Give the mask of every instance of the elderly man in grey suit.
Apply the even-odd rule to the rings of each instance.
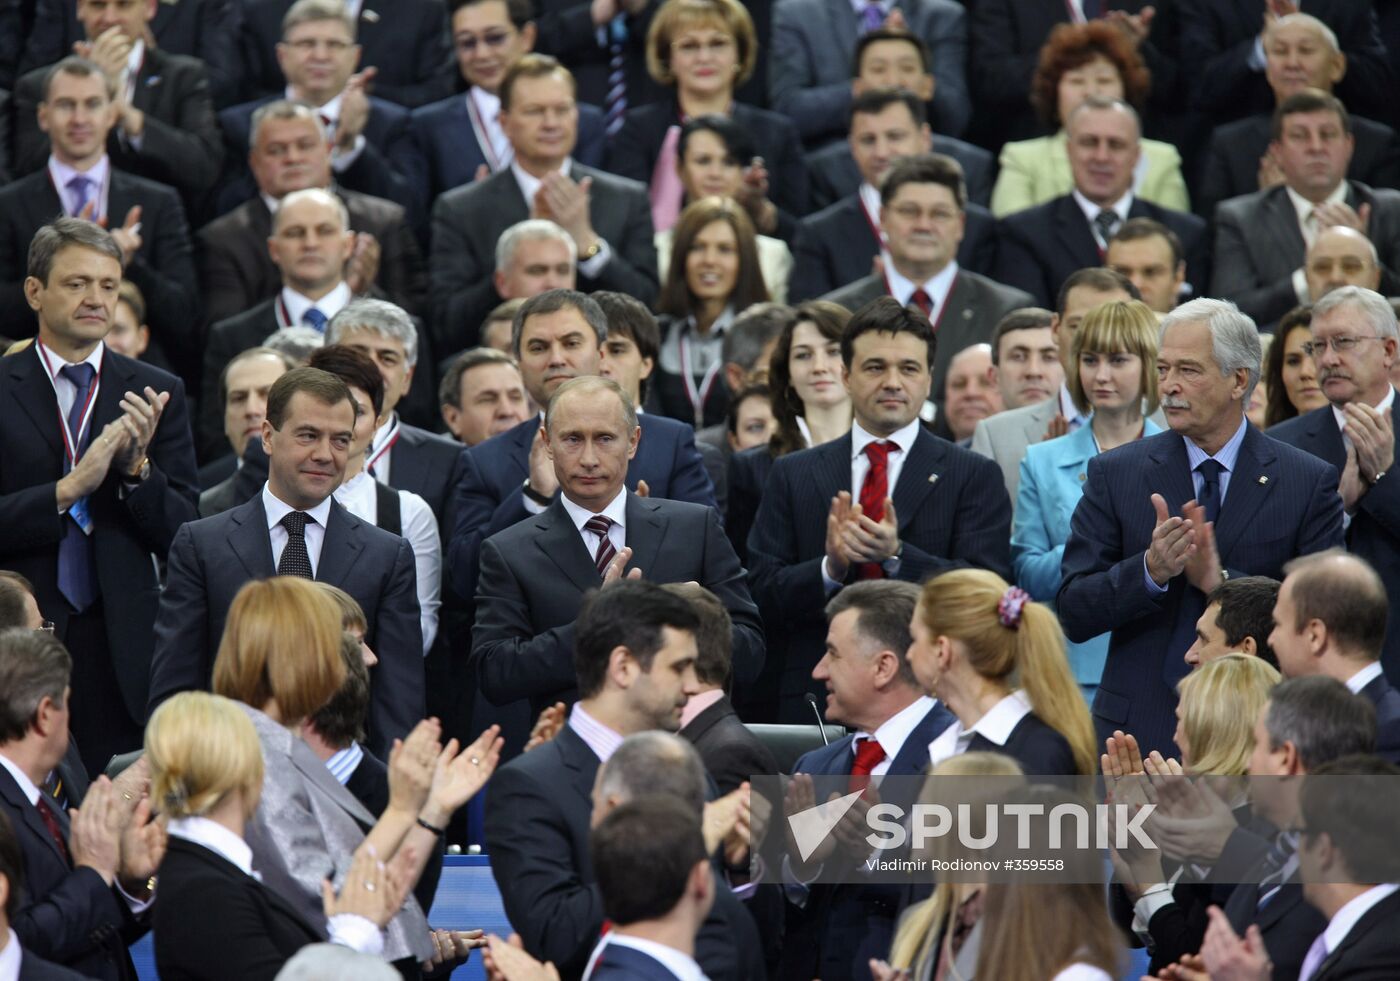
[[[581,291],[605,289],[630,294],[650,306],[658,290],[658,273],[650,206],[645,185],[582,166],[571,159],[577,136],[578,111],[574,76],[553,57],[528,53],[509,69],[500,87],[501,123],[515,155],[511,166],[485,179],[444,193],[433,208],[430,270],[434,350],[455,351],[475,345],[480,324],[502,300],[493,281],[497,240],[506,229],[529,218],[550,219],[569,233],[577,247],[577,279]]]
[[[1011,310],[1034,305],[1031,295],[960,268],[956,256],[965,229],[967,194],[962,169],[952,158],[938,154],[925,154],[899,159],[881,185],[880,223],[889,249],[883,274],[867,276],[823,297],[854,311],[881,296],[893,296],[903,304],[916,306],[930,319],[939,338],[933,373],[933,396],[941,404],[949,361],[957,352],[975,343],[989,342],[1000,319]]]
[[[1382,268],[1381,292],[1390,296],[1400,290],[1400,279],[1393,271],[1400,267],[1400,191],[1373,188],[1345,178],[1355,148],[1350,117],[1339,99],[1315,89],[1305,89],[1285,99],[1275,111],[1271,152],[1284,176],[1284,184],[1222,202],[1217,209],[1212,292],[1233,301],[1262,326],[1276,321],[1295,306],[1316,301],[1308,286],[1304,266],[1305,254],[1323,230],[1336,226],[1347,226],[1365,234],[1376,247]]]
[[[923,41],[928,50],[936,84],[932,104],[934,129],[950,136],[961,136],[971,117],[971,103],[966,79],[967,25],[963,6],[951,0],[876,0],[853,6],[850,0],[780,0],[774,5],[769,87],[772,106],[793,119],[807,145],[817,145],[843,135],[853,93],[851,73],[858,37],[882,27],[904,27]]]
[[[978,423],[972,437],[971,450],[994,460],[1002,470],[1007,489],[1014,506],[1019,486],[1020,464],[1028,446],[1076,429],[1087,421],[1074,404],[1063,381],[1057,393],[1049,399],[991,416]],[[1107,268],[1092,267],[1078,270],[1067,279],[1061,289],[1051,329],[1066,373],[1074,369],[1071,352],[1074,334],[1089,311],[1104,303],[1140,299],[1140,293],[1125,276]]]
[[[269,459],[268,481],[253,499],[227,512],[182,525],[170,547],[167,581],[157,614],[150,686],[151,709],[178,691],[207,688],[232,599],[247,581],[279,575],[301,576],[341,587],[361,604],[368,626],[364,640],[379,656],[371,683],[370,746],[381,757],[423,717],[425,705],[423,651],[413,554],[406,541],[353,516],[330,497],[343,478],[357,410],[349,389],[336,377],[318,369],[302,367],[283,374],[270,388],[261,441]]]

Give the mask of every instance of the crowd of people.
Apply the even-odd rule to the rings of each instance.
[[[1400,860],[1357,843],[1391,840],[1400,771],[1400,617],[1400,502],[1392,411],[1400,366],[1400,107],[1400,7],[1375,2],[1016,0],[0,0],[0,979],[134,978],[128,947],[149,931],[162,978],[444,977],[477,950],[492,981],[672,979],[1107,981],[1140,966],[1160,979],[1400,978]],[[1161,852],[1108,848],[1099,882],[831,885],[831,849],[765,864],[758,846],[783,825],[754,801],[749,777],[785,773],[789,813],[816,804],[812,779],[939,775],[1025,779],[1025,801],[1053,800],[1035,777],[1100,775],[1124,799],[1145,779],[1190,778],[1203,792],[1165,800]],[[481,844],[516,935],[505,939],[431,917],[446,846]],[[848,729],[769,730],[816,741],[798,757],[751,725]]]

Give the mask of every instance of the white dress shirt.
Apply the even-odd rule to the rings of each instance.
[[[265,483],[262,493],[262,498],[267,517],[274,568],[278,565],[283,551],[289,539],[289,532],[280,523],[283,517],[296,509],[284,503],[271,492],[269,484]],[[318,567],[332,501],[330,496],[315,507],[305,512],[311,520],[307,521],[304,530],[305,543],[314,576]]]
[[[890,453],[887,459],[887,496],[892,499],[904,464],[921,430],[921,421],[916,417],[911,423],[885,438],[897,444],[899,449]],[[882,439],[869,433],[857,422],[853,422],[852,429],[851,491],[853,500],[858,501],[865,478],[870,468],[870,461],[865,452],[865,446]],[[841,583],[829,574],[827,559],[823,558],[821,569],[824,584],[828,593],[840,587]],[[893,573],[897,568],[892,570],[887,567],[886,571]]]
[[[953,259],[938,274],[923,283],[915,283],[899,273],[893,262],[885,264],[886,279],[891,296],[907,307],[911,304],[914,293],[921,288],[931,299],[931,310],[929,318],[936,325],[959,270],[957,261]]]
[[[1319,231],[1313,213],[1318,206],[1345,203],[1348,187],[1346,179],[1340,181],[1331,193],[1320,204],[1315,204],[1302,196],[1291,187],[1285,185],[1285,190],[1297,217],[1300,231],[1308,248],[1314,244]]]
[[[589,981],[605,947],[610,945],[629,948],[652,957],[680,981],[709,981],[694,958],[675,949],[650,940],[620,934],[615,931],[611,931],[598,942],[590,956],[588,968],[582,977],[582,981]]]
[[[80,171],[60,162],[51,154],[48,160],[48,168],[51,180],[60,198],[65,214],[73,218],[79,215],[78,197],[68,186],[68,182],[80,174],[94,183],[95,187],[89,191],[89,199],[96,203],[91,220],[100,221],[108,217],[108,196],[111,168],[110,159],[105,153],[88,171]],[[119,224],[126,217],[119,215]]]
[[[310,326],[301,320],[307,311],[314,307],[326,316],[328,321],[343,309],[353,299],[353,295],[347,283],[342,280],[336,287],[318,300],[312,300],[297,292],[290,287],[284,286],[280,293],[281,302],[287,316],[287,326]]]
[[[627,492],[624,487],[615,497],[599,514],[611,519],[612,523],[608,530],[608,537],[616,551],[620,551],[625,547],[626,539],[625,533]],[[590,558],[596,556],[602,537],[590,530],[585,529],[586,522],[595,516],[594,512],[580,506],[569,499],[567,495],[561,494],[560,501],[579,532]]]
[[[426,500],[411,492],[399,490],[402,536],[410,545],[414,554],[424,654],[430,649],[438,629],[442,562],[441,546],[436,518]],[[375,480],[363,469],[332,492],[334,499],[355,516],[377,526],[378,501]]]
[[[342,786],[346,785],[365,755],[362,747],[357,743],[352,742],[350,746],[334,753],[325,761],[326,767]]]
[[[1391,883],[1376,885],[1357,896],[1344,905],[1334,914],[1324,931],[1322,937],[1325,947],[1323,960],[1339,947],[1360,919],[1374,907],[1400,889],[1400,885]]]
[[[8,929],[5,944],[0,950],[0,981],[17,981],[20,975],[22,955],[19,939],[12,929]]]
[[[1342,407],[1333,404],[1331,408],[1339,430],[1342,434],[1345,445],[1350,446],[1351,442],[1345,433],[1346,416]],[[1389,387],[1386,396],[1374,407],[1377,412],[1383,412],[1393,406],[1395,399],[1395,391],[1394,387]]]
[[[1052,981],[1113,981],[1113,976],[1098,967],[1083,963],[1075,963],[1066,967],[1053,976]]]
[[[39,356],[44,363],[54,389],[59,409],[66,422],[77,396],[77,388],[69,379],[60,373],[62,368],[71,364],[60,357],[45,345],[39,352]],[[95,372],[94,385],[100,386],[100,377],[105,344],[99,341],[91,353],[81,363],[91,365]],[[91,396],[95,401],[97,393],[93,392]]]
[[[872,733],[856,732],[851,748],[855,751],[865,739],[874,738],[885,753],[884,758],[872,768],[870,776],[883,776],[888,772],[894,758],[898,756],[907,740],[919,723],[933,708],[936,703],[935,699],[921,695],[908,706],[888,719]]]
[[[946,728],[929,746],[931,766],[935,767],[949,758],[966,752],[974,735],[978,733],[996,746],[1004,746],[1012,733],[1021,720],[1032,711],[1030,700],[1024,691],[1018,689],[1004,697],[969,728],[964,729],[961,721],[956,721]]]
[[[1378,661],[1374,661],[1355,673],[1345,681],[1346,687],[1354,694],[1360,694],[1365,687],[1377,678],[1383,676],[1383,665]]]
[[[465,97],[469,103],[469,113],[479,144],[485,139],[487,145],[483,147],[494,172],[502,169],[514,161],[514,150],[500,122],[501,103],[498,96],[474,85]]]
[[[580,257],[576,268],[582,275],[594,278],[598,276],[611,258],[612,250],[608,242],[599,236],[600,249],[597,254],[585,260]],[[510,166],[528,209],[533,209],[533,202],[543,182],[527,172],[513,159]],[[559,169],[564,176],[571,176],[572,158],[566,158]]]
[[[1101,251],[1106,250],[1108,244],[1101,236],[1094,219],[1105,208],[1090,201],[1076,188],[1071,191],[1074,200],[1083,213],[1091,231]],[[1117,214],[1119,227],[1128,219],[1128,214],[1134,200],[1134,194],[1130,191],[1107,208]]]

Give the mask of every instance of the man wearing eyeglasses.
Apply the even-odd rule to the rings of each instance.
[[[466,94],[457,94],[415,110],[410,125],[410,151],[405,160],[411,187],[422,196],[424,207],[444,191],[509,168],[515,154],[502,122],[499,89],[508,69],[534,48],[537,32],[532,0],[452,0],[451,32],[459,71],[468,88]],[[573,158],[586,166],[601,167],[605,150],[604,115],[595,105],[579,104],[578,139]]]
[[[1387,299],[1371,289],[1345,285],[1331,291],[1314,305],[1312,324],[1313,339],[1304,347],[1316,363],[1319,383],[1330,404],[1271,428],[1268,434],[1333,464],[1340,474],[1339,492],[1347,515],[1346,543],[1349,551],[1367,560],[1379,573],[1391,597],[1400,594],[1400,473],[1389,473],[1395,468],[1395,433],[1392,415],[1395,391],[1388,377],[1400,345],[1396,318]],[[1390,618],[1381,660],[1387,673],[1394,675],[1400,668],[1400,618]]]
[[[948,363],[955,354],[973,344],[990,342],[1000,319],[1013,309],[1035,305],[1027,292],[1006,286],[961,268],[956,258],[966,225],[966,187],[961,166],[949,156],[928,153],[898,159],[881,184],[880,226],[886,239],[888,253],[883,272],[862,278],[823,297],[855,312],[879,296],[892,296],[906,306],[916,306],[930,319],[939,335],[932,375],[934,396],[941,405]]]

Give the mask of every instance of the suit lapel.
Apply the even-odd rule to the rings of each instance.
[[[1036,406],[1036,410],[1025,417],[1023,429],[1025,447],[1042,442],[1051,420],[1059,412],[1059,397],[1057,389],[1057,394]]]
[[[896,510],[900,533],[904,532],[912,521],[924,499],[935,489],[946,448],[938,438],[920,428],[908,458],[902,466],[899,479],[892,496]]]
[[[566,722],[554,741],[561,761],[573,776],[573,787],[591,811],[593,785],[601,762],[593,751],[573,729]]]
[[[654,570],[666,533],[668,522],[659,505],[628,492],[626,507],[626,543],[633,550],[629,568],[641,569],[644,576],[650,575]]]
[[[122,412],[120,407],[125,393],[134,374],[130,364],[122,362],[112,356],[112,352],[108,349],[103,354],[102,376],[97,395],[92,420],[90,424],[90,438],[94,438],[99,434],[101,427],[121,416]]]
[[[1071,194],[1058,199],[1054,207],[1056,233],[1067,256],[1073,260],[1077,266],[1098,265],[1100,261],[1099,249],[1083,213]]]
[[[592,557],[588,553],[581,535],[560,500],[556,499],[543,513],[532,519],[540,533],[535,542],[536,547],[567,576],[574,586],[583,593],[598,588],[602,583]],[[631,517],[629,506],[629,522]]]
[[[936,327],[940,344],[954,351],[962,350],[972,339],[966,337],[968,327],[975,319],[978,288],[967,271],[960,268],[942,310],[936,313]]]
[[[426,454],[418,452],[422,442],[418,434],[405,429],[401,426],[398,441],[394,448],[394,457],[392,463],[395,488],[421,487],[427,483],[425,471],[427,467]]]
[[[1304,255],[1306,247],[1295,211],[1285,188],[1280,187],[1266,198],[1264,213],[1270,227],[1269,234],[1259,237],[1256,241],[1265,244],[1273,254],[1268,261],[1270,266],[1292,265],[1292,260],[1287,257]]]
[[[539,430],[540,420],[536,417],[518,425],[500,437],[510,440],[513,450],[507,457],[517,472],[502,475],[504,483],[513,487],[520,485],[529,474],[529,457],[531,445]]]
[[[40,356],[36,345],[31,350],[7,359],[10,377],[15,381],[14,394],[15,400],[51,449],[57,455],[63,455],[63,444],[59,429],[58,403],[52,385],[40,360]]]
[[[359,534],[361,521],[333,500],[317,568],[316,580],[343,587],[364,547]]]
[[[1195,494],[1189,461],[1182,436],[1173,433],[1158,440],[1154,437],[1151,455],[1157,469],[1149,483],[1153,492],[1162,494],[1167,503],[1170,513],[1179,514],[1181,506],[1194,499]],[[1231,491],[1235,488],[1232,482]]]
[[[1271,441],[1264,437],[1251,425],[1247,423],[1248,428],[1216,523],[1215,534],[1217,551],[1223,563],[1242,532],[1262,514],[1266,513],[1267,500],[1277,481],[1276,456],[1270,446]]]
[[[1346,448],[1332,408],[1329,404],[1308,414],[1304,422],[1304,429],[1308,445],[1303,448],[1313,455],[1334,465],[1340,472],[1346,465]]]
[[[264,578],[275,574],[266,514],[260,491],[251,501],[229,512],[234,525],[226,537],[229,545],[251,578]]]
[[[148,45],[145,50],[142,66],[135,83],[132,101],[134,107],[144,112],[149,111],[155,95],[162,91],[163,79],[162,73],[163,65],[159,52]]]
[[[33,834],[49,849],[57,860],[67,865],[67,860],[52,837],[39,815],[36,807],[29,802],[7,769],[0,767],[0,797],[3,797]],[[67,832],[67,817],[65,813],[59,819],[61,828]],[[61,809],[53,806],[56,817]]]

